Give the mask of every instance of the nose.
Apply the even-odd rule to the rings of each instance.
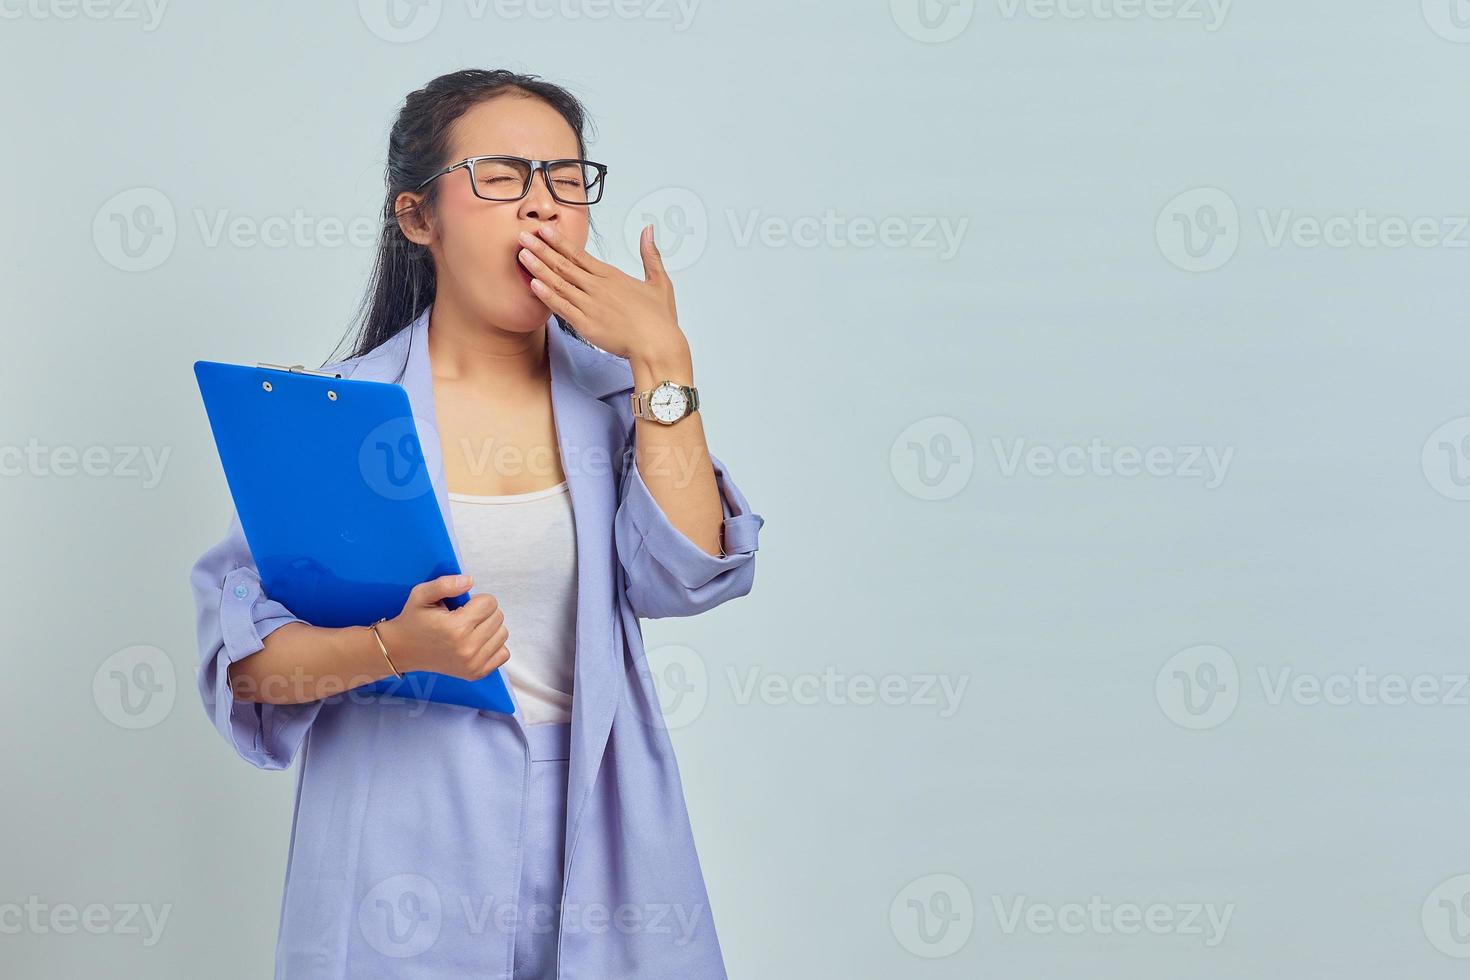
[[[546,221],[554,220],[559,212],[560,205],[550,193],[550,175],[545,169],[539,168],[531,174],[530,186],[526,196],[522,200],[522,217]]]

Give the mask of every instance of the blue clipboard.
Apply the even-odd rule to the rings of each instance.
[[[327,372],[272,365],[248,366],[200,360],[193,366],[228,485],[265,593],[308,623],[323,627],[365,626],[400,613],[414,585],[461,571],[428,473],[406,390],[397,384],[347,379]],[[427,671],[413,671],[358,687],[355,691],[510,713],[515,709],[499,669],[478,682]],[[447,608],[458,608],[470,599],[468,592],[445,601]]]

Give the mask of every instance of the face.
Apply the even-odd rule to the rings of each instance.
[[[587,206],[562,204],[551,196],[542,172],[534,174],[528,194],[519,201],[488,201],[474,195],[467,167],[437,177],[437,202],[433,221],[403,218],[400,223],[409,239],[429,247],[435,262],[438,300],[446,298],[476,319],[507,330],[530,332],[545,323],[551,312],[532,291],[519,259],[518,233],[549,225],[580,247],[585,247],[589,231]],[[580,156],[576,135],[561,114],[541,100],[507,93],[481,103],[466,112],[454,125],[447,165],[471,156],[502,154],[542,160]],[[395,208],[400,212],[423,195],[401,194]]]

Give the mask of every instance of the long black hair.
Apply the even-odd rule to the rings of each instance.
[[[400,226],[394,203],[402,192],[413,190],[448,163],[452,125],[475,104],[512,91],[544,101],[562,115],[577,137],[579,157],[586,157],[586,131],[591,124],[583,104],[566,89],[532,74],[521,74],[505,70],[467,69],[439,76],[407,96],[390,131],[385,172],[386,195],[381,215],[382,223],[374,267],[355,319],[357,329],[349,358],[369,352],[417,318],[434,299],[436,280],[432,256],[428,248],[408,240]],[[440,182],[430,184],[422,206],[432,217]],[[556,319],[561,328],[578,340],[588,343],[559,315]]]

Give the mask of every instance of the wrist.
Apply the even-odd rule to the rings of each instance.
[[[399,624],[395,618],[386,619],[369,629],[369,641],[385,673],[384,677],[395,677],[394,670],[399,674],[405,674],[409,672],[407,649],[401,641],[401,637],[398,628]],[[376,632],[377,636],[373,637],[372,632]],[[378,646],[380,639],[383,646]]]
[[[629,362],[632,369],[635,391],[644,391],[665,380],[687,385],[694,385],[692,357],[688,344],[680,339],[630,353]]]

